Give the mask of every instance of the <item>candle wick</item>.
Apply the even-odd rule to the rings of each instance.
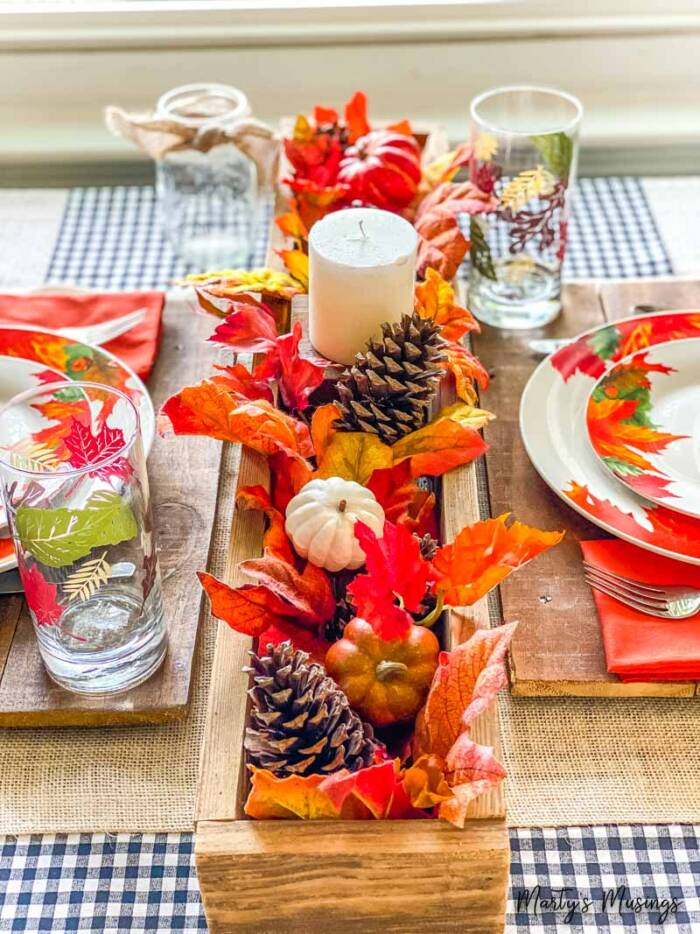
[[[360,228],[361,234],[363,239],[368,239],[367,235],[364,229],[363,222],[362,220],[358,220],[358,223]]]

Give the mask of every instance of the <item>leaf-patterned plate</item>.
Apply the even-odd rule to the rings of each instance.
[[[589,438],[595,452],[613,476],[636,493],[664,506],[700,518],[700,343],[693,339],[674,341],[639,351],[617,364],[599,380],[588,399],[586,421]]]
[[[522,395],[520,410],[520,430],[526,450],[535,468],[549,486],[569,505],[604,530],[651,551],[700,566],[700,520],[653,502],[619,483],[602,464],[591,447],[586,426],[586,413],[589,396],[600,379],[620,361],[640,350],[678,340],[700,338],[700,311],[677,311],[632,317],[592,329],[544,360],[533,373]]]
[[[17,325],[0,326],[0,407],[20,392],[44,383],[62,380],[97,382],[120,389],[134,401],[139,412],[144,448],[148,453],[155,437],[155,414],[150,397],[143,383],[133,371],[112,354],[100,347],[80,343],[48,330]],[[0,572],[16,567],[16,559],[8,536],[4,506],[0,502]]]

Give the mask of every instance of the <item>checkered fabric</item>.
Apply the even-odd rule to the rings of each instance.
[[[700,932],[700,826],[636,827],[611,826],[587,828],[527,829],[511,830],[512,869],[507,931],[545,933],[586,929],[613,932]],[[192,835],[186,834],[86,834],[0,838],[0,932],[29,931],[193,932],[206,929],[194,868]],[[192,269],[177,259],[162,233],[152,188],[121,187],[72,190],[47,277],[49,282],[70,282],[94,289],[160,288]],[[578,184],[565,267],[567,277],[632,277],[671,274],[673,270],[639,181],[633,178],[582,179]],[[271,206],[266,205],[250,265],[263,265]]]
[[[696,932],[700,930],[700,826],[609,827],[511,830],[512,868],[506,931],[510,934],[537,932],[544,934],[581,929],[615,932]],[[207,930],[194,872],[192,836],[188,834],[108,835],[107,834],[9,837],[0,846],[0,932],[96,932],[191,932]]]
[[[168,287],[179,276],[202,269],[177,258],[163,232],[154,191],[151,187],[131,187],[77,188],[70,193],[60,234],[47,276],[49,282],[67,282],[94,289],[119,290]],[[639,178],[621,177],[582,179],[577,184],[564,272],[566,277],[635,277],[672,274],[672,267],[650,211]],[[267,235],[272,209],[271,202],[264,202],[250,264],[264,265]]]

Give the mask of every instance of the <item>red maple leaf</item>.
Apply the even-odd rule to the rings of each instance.
[[[265,304],[236,301],[232,301],[230,312],[222,323],[218,326],[209,340],[216,343],[225,344],[236,352],[251,353],[265,353],[274,348],[277,336],[275,319],[270,309]]]
[[[58,603],[57,596],[57,585],[50,582],[45,579],[36,565],[28,567],[20,560],[18,566],[28,604],[39,626],[57,624],[65,608]]]
[[[118,428],[111,428],[104,424],[96,435],[90,427],[85,425],[77,418],[72,418],[70,432],[63,440],[70,453],[69,464],[75,468],[90,467],[116,455],[125,445],[124,433]],[[116,476],[125,480],[132,474],[132,467],[126,457],[116,457],[110,463],[98,466],[89,471],[90,475],[96,476],[106,480]]]
[[[302,334],[302,324],[298,320],[294,325],[292,332],[276,339],[274,346],[267,353],[265,359],[255,369],[253,375],[256,380],[277,379],[283,402],[289,411],[303,411],[309,404],[309,395],[324,381],[324,368],[302,357],[299,350]]]
[[[408,611],[416,613],[420,610],[431,574],[430,564],[421,558],[419,541],[406,527],[386,521],[384,526],[383,539],[378,539],[372,530],[362,522],[357,522],[354,528],[355,535],[366,555],[366,573],[358,575],[347,588],[357,611],[357,615],[370,623],[380,637],[387,640],[405,638],[413,621]],[[397,598],[402,602],[400,606],[395,605]]]

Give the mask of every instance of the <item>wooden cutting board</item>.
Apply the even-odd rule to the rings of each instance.
[[[562,315],[552,325],[534,332],[500,331],[486,327],[473,341],[475,351],[494,377],[482,403],[498,416],[484,431],[491,448],[487,456],[491,515],[513,510],[519,520],[547,529],[564,528],[567,532],[564,542],[506,580],[501,588],[502,618],[521,622],[513,642],[510,660],[512,694],[523,696],[651,697],[700,697],[699,685],[691,682],[625,683],[607,672],[600,628],[591,592],[584,580],[579,540],[610,537],[569,507],[550,490],[531,465],[519,436],[518,415],[521,392],[538,362],[526,346],[530,339],[573,336],[600,323],[630,316],[636,304],[652,304],[661,309],[700,309],[700,281],[655,279],[571,283],[564,288]]]
[[[128,692],[110,697],[91,698],[72,694],[53,684],[46,675],[36,645],[31,621],[22,596],[0,596],[0,727],[104,726],[166,722],[187,715],[199,624],[202,592],[194,570],[206,567],[212,527],[215,521],[221,444],[208,438],[156,438],[147,462],[157,530],[169,648],[164,664],[150,680]],[[205,341],[211,331],[211,322],[187,309],[182,302],[166,301],[161,351],[148,385],[156,410],[167,397],[186,384],[198,381],[210,371],[217,351]]]

